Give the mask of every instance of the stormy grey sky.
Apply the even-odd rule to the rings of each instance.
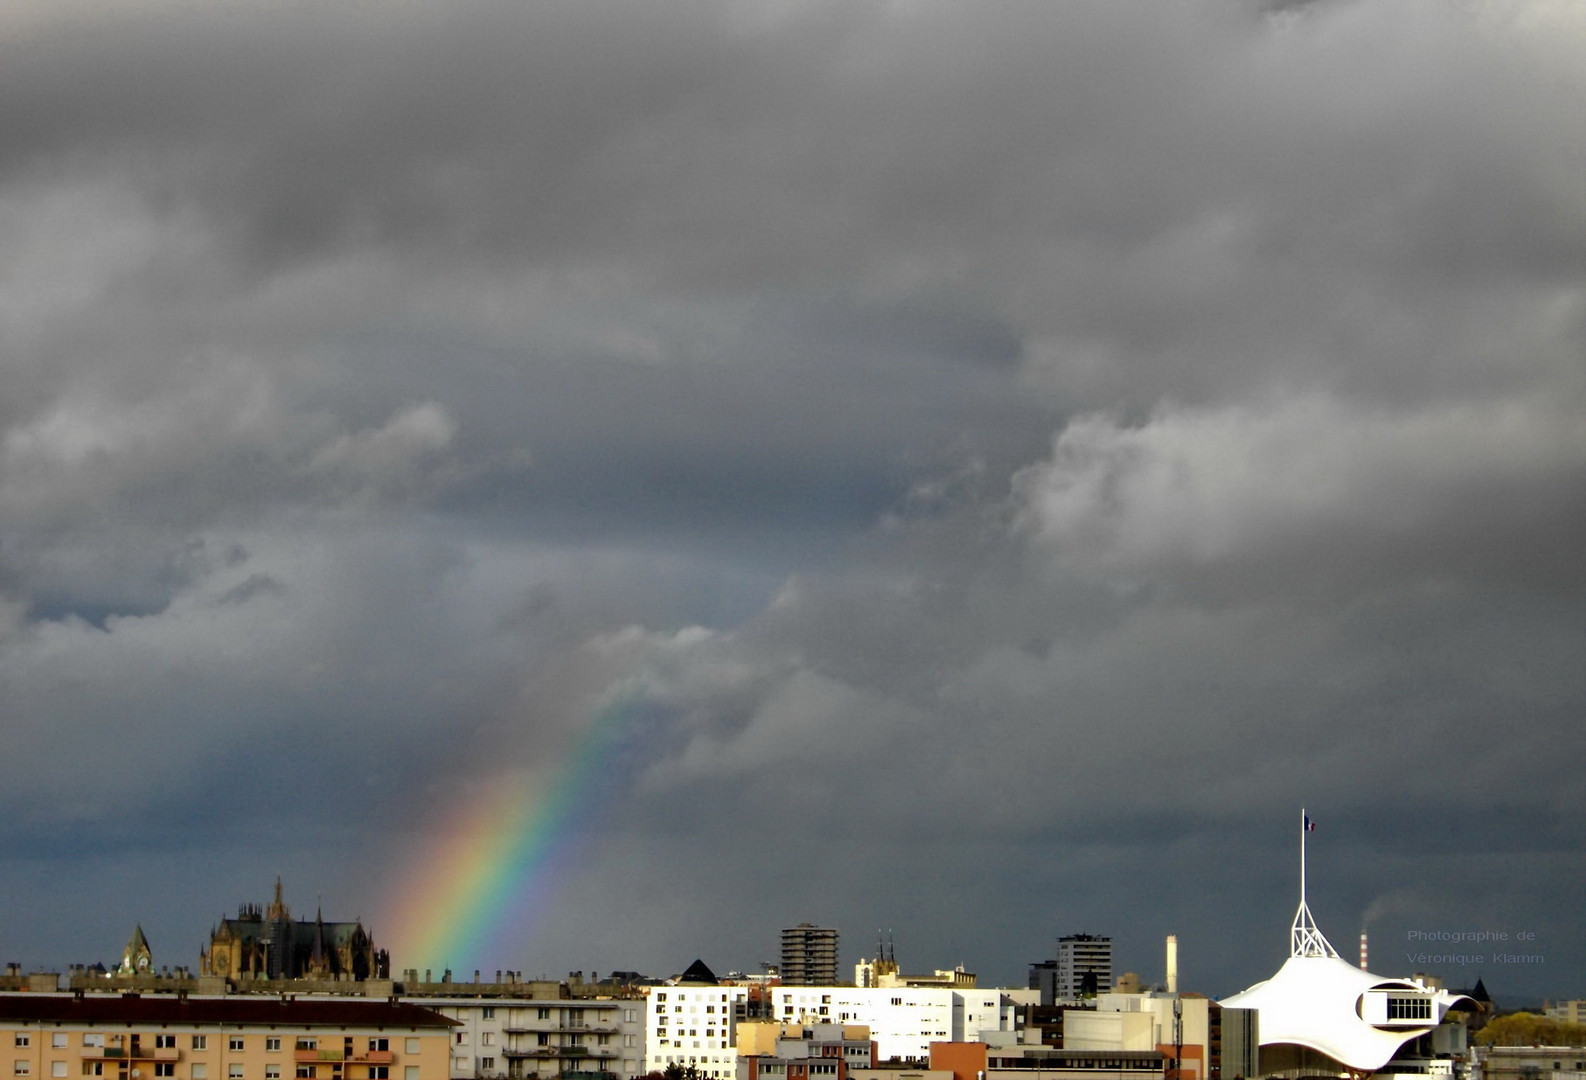
[[[1361,0],[1331,3],[562,2],[17,1],[0,15],[0,960],[34,966],[110,960],[140,921],[161,964],[192,964],[212,922],[282,879],[298,911],[363,917],[400,966],[679,971],[698,955],[720,971],[773,958],[778,928],[803,920],[841,927],[847,964],[891,928],[905,969],[964,965],[1015,985],[1063,932],[1111,933],[1121,967],[1160,980],[1162,936],[1179,934],[1184,986],[1222,995],[1270,974],[1284,954],[1297,891],[1296,816],[1313,814],[1311,907],[1343,953],[1369,923],[1376,970],[1484,980],[1499,1002],[1586,994],[1586,733],[1586,16],[1568,0]],[[502,785],[546,792],[572,772],[586,730],[617,700],[625,720],[581,779],[560,856],[526,890],[525,910],[473,957],[405,956],[393,935],[423,850]],[[1538,964],[1414,966],[1409,933],[1475,928],[1532,933]]]

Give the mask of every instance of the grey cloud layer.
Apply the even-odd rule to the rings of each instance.
[[[1567,748],[1579,745],[1586,461],[1586,222],[1583,25],[1571,4],[1333,3],[1263,11],[1209,1],[1198,5],[507,4],[123,5],[92,19],[38,10],[0,40],[0,681],[7,727],[0,767],[0,896],[56,963],[121,909],[69,910],[46,883],[154,873],[197,851],[221,890],[131,915],[176,941],[282,868],[376,910],[416,840],[457,797],[512,777],[544,784],[604,702],[633,701],[635,716],[583,839],[582,889],[496,958],[498,967],[682,967],[709,940],[747,966],[784,919],[904,925],[1005,979],[1059,931],[1202,935],[1211,991],[1267,973],[1260,919],[1286,919],[1290,883],[1270,878],[1296,798],[1327,808],[1359,858],[1333,864],[1338,918],[1354,920],[1380,895],[1434,897],[1390,917],[1531,919],[1552,932],[1553,972],[1582,954],[1564,902],[1586,797]],[[633,935],[599,958],[564,944],[619,914]],[[748,881],[743,927],[721,932],[710,896]],[[1216,914],[1233,901],[1252,912],[1252,940],[1230,944]],[[637,879],[669,898],[644,919],[621,907]],[[1491,874],[1448,899],[1439,890],[1462,858]],[[832,842],[871,875],[813,874]],[[1179,882],[1173,903],[1132,882]]]

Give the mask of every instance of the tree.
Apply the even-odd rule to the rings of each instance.
[[[1522,1011],[1496,1017],[1474,1034],[1474,1041],[1479,1045],[1491,1046],[1580,1045],[1586,1042],[1586,1025],[1569,1024],[1544,1016]]]

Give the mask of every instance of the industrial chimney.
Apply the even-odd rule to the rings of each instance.
[[[1178,944],[1176,935],[1168,935],[1166,939],[1166,988],[1169,993],[1177,993],[1178,967],[1177,948]]]
[[[1363,930],[1360,935],[1359,956],[1359,967],[1363,970],[1367,970],[1368,966],[1368,939],[1366,931]]]

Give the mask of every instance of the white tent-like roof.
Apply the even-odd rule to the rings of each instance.
[[[1409,980],[1385,978],[1344,962],[1317,927],[1305,900],[1305,836],[1315,827],[1302,811],[1300,901],[1291,929],[1291,955],[1273,977],[1220,1001],[1224,1007],[1256,1010],[1259,1021],[1259,1041],[1262,1046],[1292,1045],[1315,1051],[1339,1063],[1345,1069],[1360,1073],[1376,1071],[1389,1062],[1404,1044],[1434,1029],[1455,1002],[1468,999]],[[1393,991],[1417,1004],[1419,1013],[1394,1017],[1383,998]]]
[[[1411,980],[1387,979],[1353,966],[1336,955],[1291,955],[1273,977],[1222,1000],[1223,1007],[1257,1010],[1261,1045],[1290,1044],[1312,1049],[1353,1070],[1374,1071],[1388,1063],[1406,1042],[1431,1030],[1458,998],[1444,991],[1433,991]],[[1431,1018],[1417,1025],[1378,1026],[1363,1018],[1362,1000],[1367,991],[1396,989],[1432,997]]]

